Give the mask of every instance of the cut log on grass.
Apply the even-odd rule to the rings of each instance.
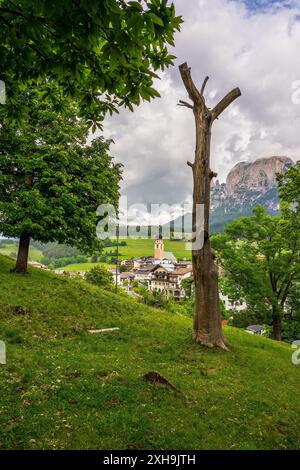
[[[110,328],[98,329],[88,330],[89,333],[94,334],[106,332],[120,330],[120,328],[118,327],[112,327],[114,328]]]

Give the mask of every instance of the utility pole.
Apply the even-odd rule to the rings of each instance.
[[[117,243],[116,254],[116,259],[115,276],[115,291],[117,294],[118,288],[118,283],[117,285],[118,277],[119,257],[119,221],[116,226],[116,234],[117,238],[116,239]]]

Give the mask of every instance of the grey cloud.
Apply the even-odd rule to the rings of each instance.
[[[276,153],[287,155],[297,161],[300,155],[299,125],[300,121],[300,105],[293,104],[291,99],[293,82],[300,79],[300,65],[298,58],[300,43],[300,23],[296,18],[299,13],[298,8],[266,10],[249,12],[242,1],[214,0],[175,0],[176,12],[183,15],[185,20],[181,33],[176,35],[176,66],[162,75],[157,84],[162,97],[150,103],[144,103],[132,113],[121,109],[120,115],[107,119],[105,123],[105,135],[114,139],[116,144],[111,147],[112,154],[124,164],[124,180],[121,191],[128,196],[130,202],[171,203],[185,201],[191,197],[191,173],[185,160],[192,160],[194,152],[194,125],[192,111],[176,106],[179,99],[186,99],[186,93],[180,78],[177,66],[185,60],[190,64],[195,82],[200,85],[206,74],[210,76],[206,91],[208,104],[212,106],[235,86],[240,86],[243,96],[230,107],[214,125],[213,134],[211,166],[221,180],[225,179],[227,173],[236,162],[243,160],[251,160]]]

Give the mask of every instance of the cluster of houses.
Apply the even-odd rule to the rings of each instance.
[[[108,269],[112,272],[116,284],[124,288],[130,293],[132,283],[136,281],[144,286],[149,290],[153,292],[159,292],[167,298],[171,297],[177,300],[181,299],[185,296],[185,292],[182,286],[182,281],[188,278],[192,278],[192,262],[187,260],[177,261],[176,257],[170,252],[164,250],[164,243],[162,238],[156,238],[154,245],[154,256],[148,256],[144,257],[127,259],[118,261],[118,267]],[[244,301],[240,304],[232,304],[226,295],[220,294],[220,298],[224,303],[227,310],[231,310],[240,311],[246,308]],[[263,335],[265,332],[264,327],[260,325],[250,325],[245,329],[249,333],[259,335]],[[58,274],[67,274],[72,277],[79,276],[85,278],[85,272],[78,273],[66,272],[62,269],[58,269],[54,271]],[[42,269],[49,269],[48,267],[40,263],[34,261],[29,263],[34,267]],[[222,324],[227,324],[227,321],[223,319]]]
[[[192,278],[192,262],[187,260],[177,261],[176,257],[170,252],[164,250],[164,243],[162,238],[156,238],[154,245],[154,256],[136,257],[129,259],[117,261],[119,266],[108,269],[112,272],[116,284],[124,288],[130,293],[132,283],[136,281],[144,286],[149,290],[153,292],[158,292],[162,294],[167,298],[171,297],[177,300],[181,299],[186,295],[182,285],[182,281],[188,278]],[[224,295],[220,292],[220,298],[224,303],[227,310],[231,310],[240,311],[246,309],[246,304],[243,302],[239,304],[234,304]],[[245,329],[249,334],[264,335],[265,331],[263,326],[259,325],[250,325]],[[54,271],[58,274],[67,274],[72,277],[85,277],[86,272],[67,272],[62,269],[58,269]],[[49,270],[47,266],[32,260],[29,264],[34,267],[42,269]],[[227,324],[227,320],[223,320],[221,324]]]
[[[176,299],[181,299],[185,294],[182,284],[182,280],[192,276],[192,265],[191,261],[177,261],[173,253],[165,251],[163,239],[157,238],[154,244],[154,256],[150,256],[138,258],[134,258],[119,261],[119,268],[116,272],[112,270],[115,276],[115,282],[120,285],[130,287],[133,281],[137,281],[151,291],[159,292],[168,298],[172,297]]]

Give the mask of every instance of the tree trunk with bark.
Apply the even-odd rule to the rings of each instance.
[[[23,274],[27,272],[30,241],[30,235],[27,233],[21,233],[20,235],[18,251],[16,265],[12,272],[19,273]],[[33,177],[31,173],[24,173],[24,184],[28,191],[31,189],[33,182]]]
[[[283,340],[282,339],[281,328],[282,330],[282,317],[277,314],[278,315],[273,315],[273,339],[279,341]]]
[[[27,234],[21,234],[19,242],[18,252],[16,264],[15,268],[11,271],[18,273],[24,274],[27,272],[28,262],[28,258],[30,242],[30,236]]]
[[[187,162],[193,172],[193,200],[192,223],[193,228],[192,251],[193,272],[195,291],[194,340],[208,347],[219,347],[227,350],[222,331],[218,286],[218,272],[212,251],[209,236],[210,187],[212,178],[218,176],[210,168],[210,148],[212,123],[242,93],[237,87],[229,93],[211,110],[205,105],[204,92],[208,77],[206,77],[200,91],[196,87],[192,79],[190,67],[185,63],[179,66],[180,74],[192,104],[181,100],[178,104],[193,110],[196,129],[196,140],[195,159],[193,163]],[[203,221],[199,216],[202,207]]]

